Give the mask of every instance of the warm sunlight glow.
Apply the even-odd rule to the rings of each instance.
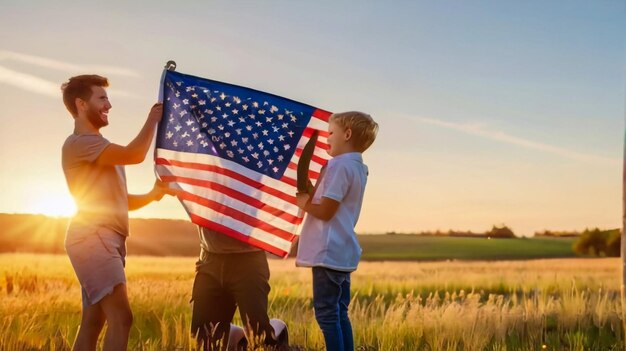
[[[72,216],[76,213],[76,208],[74,203],[70,196],[59,196],[49,195],[39,199],[31,204],[27,212],[31,213],[42,214],[50,216]]]

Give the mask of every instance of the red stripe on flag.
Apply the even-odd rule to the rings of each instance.
[[[315,147],[325,151],[328,149],[329,145],[326,143],[322,142],[318,140],[315,145]],[[296,152],[294,154],[298,156],[300,156],[303,150],[303,146],[302,148],[296,148]],[[318,155],[321,153],[317,150],[314,151],[318,151],[314,153],[314,155]],[[328,156],[327,152],[324,152],[323,156]]]
[[[317,118],[322,120],[326,122],[328,122],[332,113],[324,110],[318,109],[316,109],[313,113],[312,115]]]
[[[329,146],[329,144],[322,142],[318,140],[315,145],[316,147],[321,149],[323,150],[327,150]]]
[[[323,166],[326,165],[327,161],[327,159],[321,157],[315,154],[313,154],[311,160]],[[303,149],[299,148],[295,150],[295,155],[299,157],[301,156]]]
[[[315,130],[316,131],[318,132],[318,136],[322,137],[326,137],[326,138],[330,135],[329,132],[320,130],[318,129],[307,127],[309,128],[305,128],[302,135],[304,137],[310,138]]]
[[[259,240],[238,232],[230,228],[206,219],[191,213],[189,215],[192,222],[196,224],[218,232],[247,243],[281,257],[285,257],[290,253],[280,249],[276,247]]]
[[[319,177],[320,173],[316,171],[310,170],[309,171],[309,178],[313,179],[317,179]],[[297,170],[297,164],[290,162],[288,166],[289,169]]]

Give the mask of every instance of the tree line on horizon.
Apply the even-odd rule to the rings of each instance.
[[[60,254],[66,252],[63,245],[69,217],[54,217],[32,214],[0,214],[0,252],[27,252]],[[188,220],[130,218],[130,228],[131,236],[127,242],[129,252],[144,255],[165,256],[169,255],[178,256],[194,256],[198,254],[199,244],[196,226]],[[535,233],[535,237],[566,238],[576,238],[572,247],[573,252],[580,256],[595,257],[620,257],[621,229],[602,230],[595,228],[585,230],[581,232],[569,231],[552,231],[546,230]],[[389,235],[414,235],[447,237],[464,237],[498,239],[514,239],[518,238],[510,227],[503,225],[493,225],[491,229],[483,233],[477,233],[470,231],[459,231],[455,230],[412,233],[399,233],[394,231],[383,233]]]
[[[503,224],[499,226],[493,225],[491,229],[485,232],[474,232],[469,230],[465,231],[454,230],[442,231],[438,230],[434,231],[425,231],[413,233],[404,233],[393,231],[384,233],[388,235],[413,235],[436,236],[467,237],[478,237],[501,238],[519,238],[510,227]],[[533,237],[542,237],[565,238],[579,237],[591,229],[586,228],[584,231],[564,231],[548,230],[538,231],[534,233]],[[595,228],[596,231],[601,229]]]

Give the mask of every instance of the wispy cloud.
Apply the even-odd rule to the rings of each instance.
[[[5,83],[30,92],[48,96],[56,97],[60,97],[60,85],[29,74],[27,74],[11,70],[0,66],[0,82]]]
[[[618,159],[573,151],[560,147],[530,140],[505,133],[500,131],[490,130],[479,124],[469,124],[455,123],[436,119],[420,117],[412,117],[419,122],[454,130],[465,133],[500,142],[520,146],[529,149],[546,152],[566,158],[581,161],[606,164],[617,165],[621,164],[622,160]]]
[[[79,65],[60,61],[48,58],[7,51],[0,50],[0,62],[7,61],[15,61],[45,68],[51,70],[58,70],[74,74],[79,74],[89,72],[98,72],[104,75],[115,75],[135,77],[139,75],[135,72],[126,68],[111,66],[87,65]],[[61,95],[60,88],[61,82],[54,82],[31,74],[18,71],[0,65],[0,83],[4,83],[29,92],[57,98]],[[131,98],[138,98],[137,94],[121,90],[111,89],[107,89],[111,96]]]
[[[114,75],[136,77],[140,76],[137,72],[123,67],[100,65],[91,65],[75,64],[56,60],[49,58],[31,55],[8,51],[0,51],[0,61],[15,61],[51,69],[74,73],[97,72],[101,72],[106,75]]]
[[[6,68],[7,67],[0,66],[0,83],[4,83],[29,92],[51,97],[59,98],[61,96],[60,83],[53,82],[33,75],[24,73]],[[139,98],[136,94],[122,90],[110,89],[106,89],[111,96],[131,98]]]

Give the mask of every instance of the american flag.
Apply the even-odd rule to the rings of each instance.
[[[289,253],[292,244],[297,237],[304,214],[295,204],[297,162],[303,148],[316,129],[319,135],[310,166],[309,175],[313,183],[318,179],[320,170],[330,157],[326,154],[329,112],[274,95],[243,87],[183,74],[166,70],[162,84],[164,111],[163,118],[158,127],[155,154],[156,171],[162,180],[175,183],[183,192],[180,199],[192,222],[224,234],[283,257]]]

